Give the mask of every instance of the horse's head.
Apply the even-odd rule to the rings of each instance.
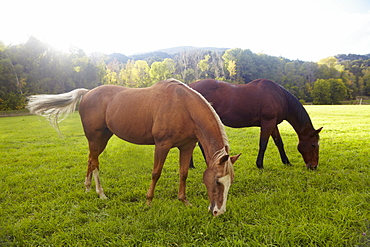
[[[319,159],[319,134],[322,129],[323,128],[319,128],[319,129],[313,131],[307,135],[301,137],[298,146],[298,150],[301,154],[306,164],[306,167],[312,169],[310,170],[314,170],[317,168]]]
[[[234,179],[234,174],[233,165],[241,154],[231,157],[227,153],[221,157],[217,159],[208,167],[204,173],[204,182],[207,188],[208,195],[210,203],[209,210],[214,216],[222,215],[226,210],[226,205],[227,197],[230,186]]]

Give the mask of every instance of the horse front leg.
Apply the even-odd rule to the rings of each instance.
[[[256,164],[259,169],[263,169],[264,168],[263,163],[264,156],[267,146],[268,142],[268,138],[269,137],[265,138],[260,137],[259,148],[258,156],[257,157]]]
[[[162,169],[166,158],[171,146],[169,146],[161,144],[156,144],[155,146],[154,161],[154,165],[152,173],[152,180],[146,196],[147,201],[147,205],[150,205],[154,196],[154,192],[156,184],[161,175]]]
[[[279,151],[280,156],[283,163],[283,164],[290,165],[290,162],[286,154],[284,149],[284,145],[280,134],[277,126],[276,126],[273,131],[271,136],[273,137],[274,142],[277,147]]]
[[[275,125],[273,125],[269,122],[265,123],[262,123],[261,126],[260,139],[259,146],[259,150],[256,162],[256,164],[259,169],[263,169],[264,168],[263,164],[264,156],[267,146],[270,135],[271,135]]]
[[[196,144],[191,144],[189,147],[189,145],[185,147],[179,147],[180,153],[180,181],[178,195],[178,199],[188,206],[192,206],[191,205],[187,199],[186,194],[186,182],[188,175],[188,171],[189,167],[188,164],[192,157],[192,154]]]

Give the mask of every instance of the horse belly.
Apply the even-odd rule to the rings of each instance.
[[[106,120],[107,126],[111,132],[120,138],[131,143],[138,144],[147,144],[149,145],[154,144],[154,139],[151,132],[153,123],[150,114],[142,110],[146,107],[136,102],[137,104],[131,102],[127,103],[114,104],[110,104],[107,109]]]
[[[219,114],[220,118],[224,125],[234,128],[239,128],[256,126],[260,126],[261,123],[259,114],[255,112],[251,112],[247,110],[232,110],[234,111],[223,112],[225,113],[220,112]]]
[[[123,122],[119,122],[115,123],[115,122],[108,123],[108,127],[111,131],[114,134],[121,139],[134,144],[147,145],[153,145],[154,143],[154,139],[149,129],[143,128],[139,125],[141,124],[137,122],[132,122],[128,123],[124,121]]]

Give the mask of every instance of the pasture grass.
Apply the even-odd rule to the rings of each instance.
[[[94,191],[84,193],[84,182],[88,149],[78,114],[73,114],[60,124],[62,137],[42,118],[35,116],[24,116],[0,118],[0,246],[370,246],[370,106],[306,106],[316,128],[323,126],[320,144],[320,165],[317,171],[307,170],[300,155],[296,149],[297,137],[290,125],[285,122],[279,125],[287,153],[293,166],[282,165],[277,150],[271,140],[265,155],[264,171],[257,170],[255,164],[258,148],[259,128],[227,129],[232,154],[243,153],[235,166],[235,183],[231,186],[226,214],[214,218],[207,212],[208,202],[205,187],[202,183],[202,175],[206,167],[198,147],[194,154],[196,169],[190,170],[187,186],[187,196],[193,206],[187,207],[177,200],[178,178],[178,151],[174,148],[169,154],[161,177],[157,185],[152,206],[146,206],[145,195],[150,183],[153,158],[153,146],[132,145],[113,136],[101,158],[101,181],[108,199],[100,200]]]

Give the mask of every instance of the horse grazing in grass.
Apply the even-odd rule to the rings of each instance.
[[[239,85],[229,83],[210,79],[205,79],[190,84],[189,86],[199,92],[209,101],[220,117],[222,122],[227,126],[237,128],[256,126],[261,127],[259,149],[259,151],[256,163],[258,168],[263,169],[263,159],[270,135],[272,137],[280,153],[281,159],[284,164],[290,164],[289,160],[285,152],[283,143],[277,125],[284,120],[288,121],[292,126],[298,135],[299,140],[298,149],[302,156],[307,167],[311,169],[316,169],[318,165],[319,155],[319,133],[322,128],[314,129],[309,116],[302,104],[289,92],[279,85],[269,80],[261,79],[253,81],[247,84]]]
[[[68,93],[57,95],[36,95],[29,97],[28,109],[33,113],[46,116],[57,128],[58,116],[66,115],[74,110],[76,105],[80,100],[79,111],[84,130],[89,146],[88,168],[85,182],[86,190],[89,191],[93,175],[96,185],[96,191],[101,198],[106,198],[99,180],[99,163],[98,158],[105,148],[109,139],[114,134],[122,139],[135,144],[142,144],[155,145],[154,164],[151,183],[146,196],[149,205],[154,197],[154,190],[161,173],[167,154],[171,148],[176,147],[180,150],[180,182],[178,194],[178,199],[188,206],[185,190],[188,173],[188,167],[194,147],[198,141],[202,142],[206,158],[207,168],[204,173],[204,182],[206,186],[210,203],[209,209],[214,216],[224,213],[226,209],[227,194],[234,177],[233,163],[238,159],[239,155],[229,157],[229,147],[224,128],[218,116],[207,101],[198,93],[179,81],[172,79],[159,82],[151,87],[138,89],[112,85],[106,85],[100,86],[90,91],[86,89],[77,89]]]

